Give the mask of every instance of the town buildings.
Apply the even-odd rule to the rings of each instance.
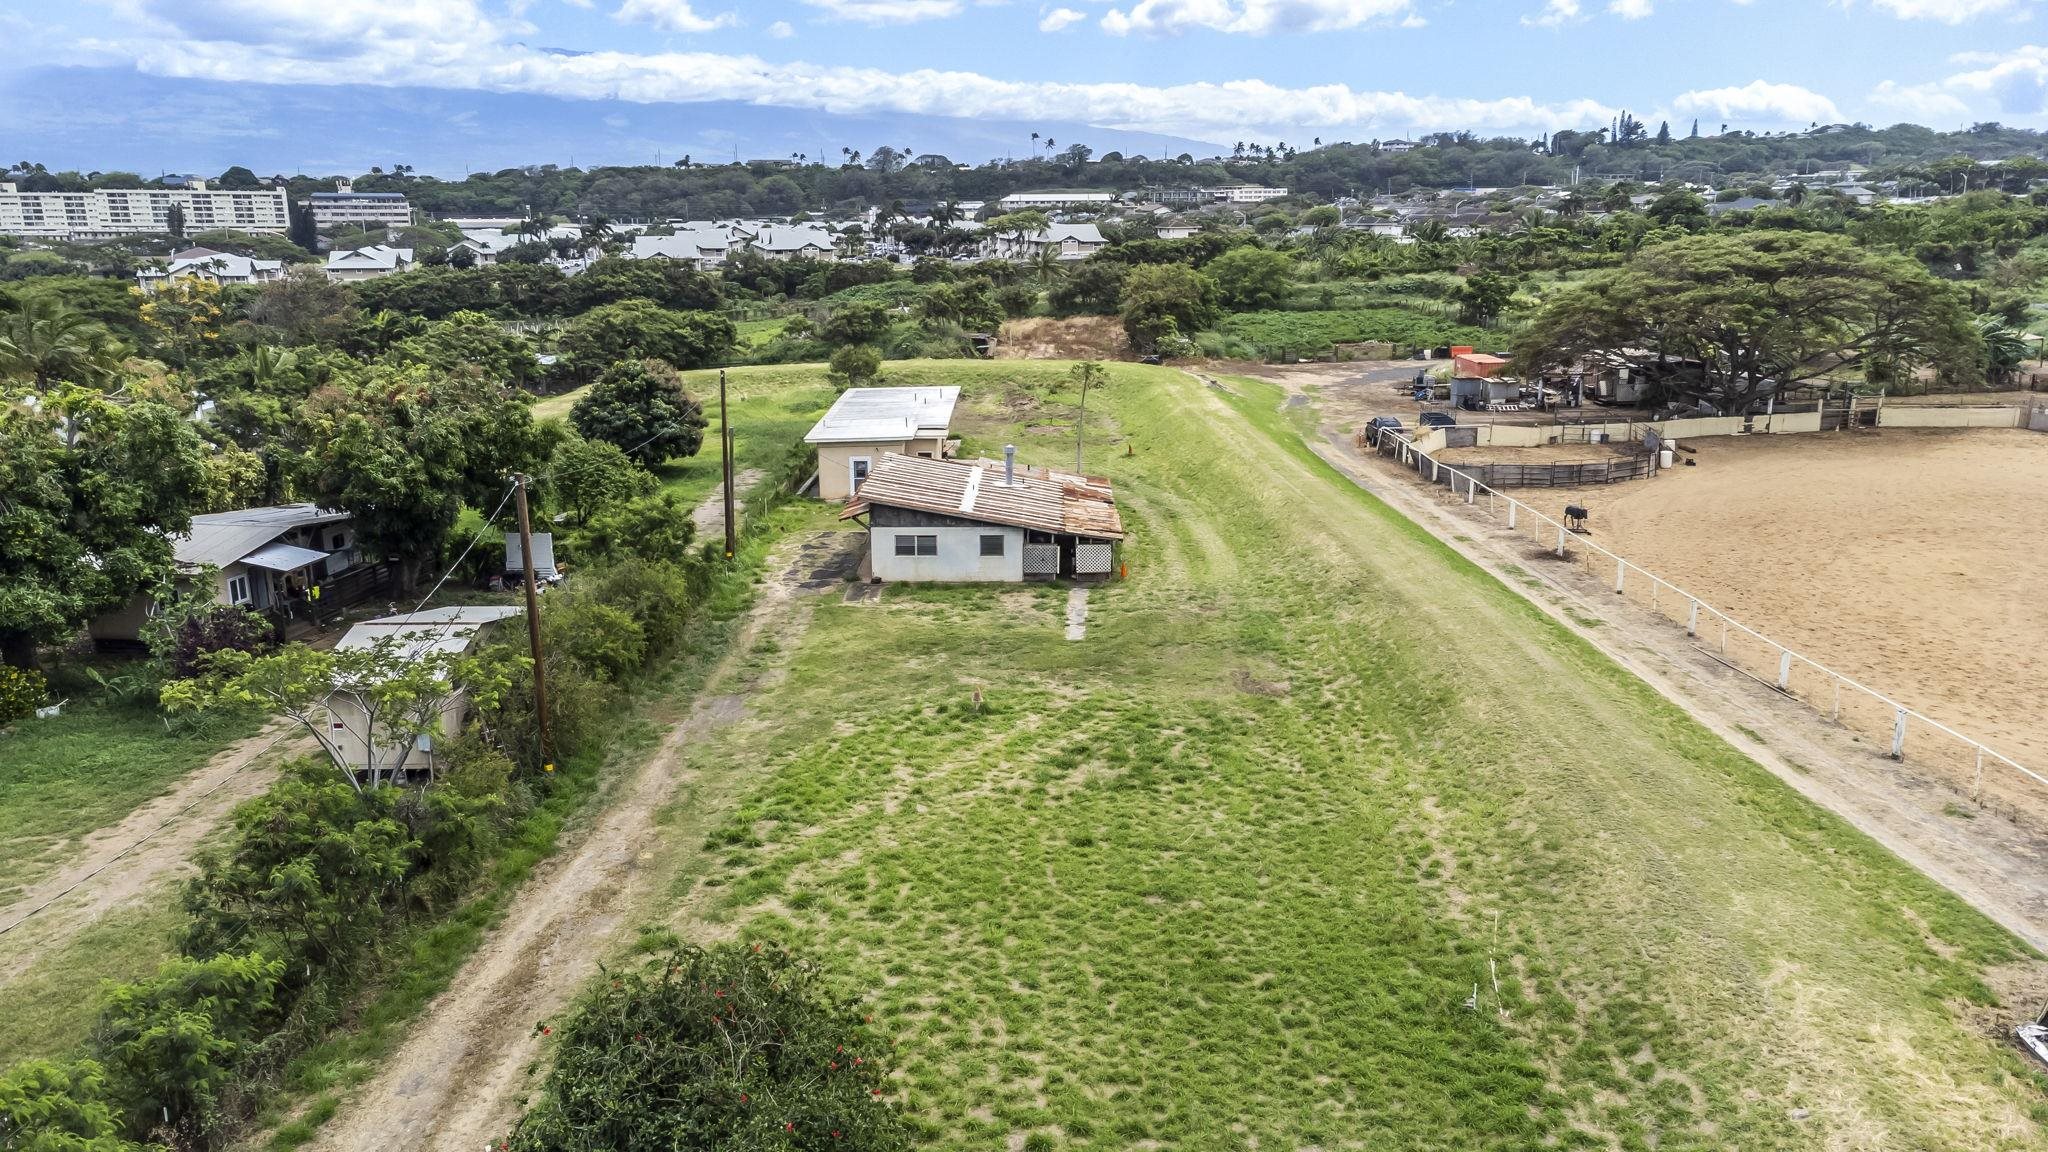
[[[181,209],[183,236],[218,230],[282,234],[290,228],[290,209],[284,189],[209,190],[201,180],[192,188],[105,189],[82,192],[23,192],[12,182],[0,182],[0,234],[68,240],[101,240],[139,234],[172,235],[172,208]]]
[[[348,180],[337,180],[335,192],[311,193],[308,204],[316,226],[322,228],[338,226],[404,228],[412,223],[412,209],[403,193],[387,192],[356,192]]]

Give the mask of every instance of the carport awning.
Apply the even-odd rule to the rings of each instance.
[[[328,559],[326,553],[281,543],[271,543],[243,557],[242,562],[248,565],[273,571],[287,573]]]

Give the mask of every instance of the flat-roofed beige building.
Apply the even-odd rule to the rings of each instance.
[[[818,450],[818,496],[826,501],[846,501],[886,453],[943,460],[958,444],[949,439],[950,421],[960,392],[957,386],[887,387],[848,389],[805,437]]]

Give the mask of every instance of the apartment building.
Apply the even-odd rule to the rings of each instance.
[[[183,209],[185,235],[223,229],[254,233],[284,234],[289,228],[289,205],[284,189],[208,190],[200,180],[195,188],[108,189],[82,192],[22,192],[14,183],[0,182],[0,234],[59,239],[92,240],[139,234],[169,234],[171,207]]]
[[[348,180],[338,180],[335,192],[312,193],[308,202],[316,227],[344,226],[404,228],[412,223],[413,211],[404,194],[394,192],[356,192]]]

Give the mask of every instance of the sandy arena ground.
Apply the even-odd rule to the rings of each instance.
[[[2038,772],[2048,768],[2048,710],[2040,701],[2048,669],[2048,523],[2041,496],[2048,491],[2048,435],[2022,430],[1923,430],[1696,439],[1698,467],[1679,467],[1652,479],[1608,487],[1517,493],[1553,515],[1568,501],[1590,506],[1594,540],[1727,610],[1751,626],[2000,750]]]

